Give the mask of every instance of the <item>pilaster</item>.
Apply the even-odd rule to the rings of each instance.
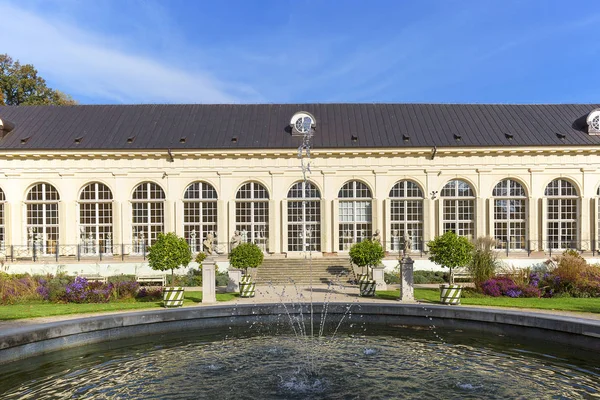
[[[331,201],[331,217],[332,222],[331,233],[332,240],[331,247],[331,251],[335,253],[339,252],[339,201],[337,198]]]
[[[321,212],[321,252],[328,252],[332,251],[330,241],[331,236],[330,234],[331,230],[331,226],[329,224],[331,213],[331,209],[328,205],[329,201],[322,199],[320,200]]]
[[[268,253],[274,253],[279,252],[280,244],[280,237],[279,233],[277,229],[279,219],[277,211],[277,202],[273,199],[268,200],[269,214],[269,226],[268,249]]]
[[[289,252],[288,245],[288,227],[287,223],[288,219],[288,199],[283,199],[280,204],[281,210],[281,222],[280,226],[281,238],[281,249],[278,249],[278,252],[285,253]]]
[[[229,252],[229,243],[230,239],[233,235],[233,230],[230,231],[228,222],[230,218],[227,212],[227,201],[220,198],[217,202],[217,236],[219,244],[226,244],[222,251]]]

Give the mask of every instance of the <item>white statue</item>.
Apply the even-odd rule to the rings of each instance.
[[[238,246],[243,242],[243,239],[238,230],[236,230],[235,229],[234,234],[231,239],[231,250],[232,250]]]
[[[378,230],[377,228],[375,232],[372,236],[372,241],[375,242],[381,243],[381,236],[379,228]]]
[[[247,243],[248,241],[248,235],[246,230],[244,229],[242,229],[241,233],[242,241],[243,243]]]
[[[410,253],[410,252],[412,248],[412,243],[411,234],[412,233],[408,232],[406,233],[405,233],[403,238],[404,240],[404,254]]]
[[[214,236],[212,232],[208,232],[206,238],[203,242],[203,244],[204,250],[207,255],[212,255],[213,252]]]

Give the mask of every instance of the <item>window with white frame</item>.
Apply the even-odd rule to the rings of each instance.
[[[146,250],[146,247],[152,245],[157,238],[158,234],[164,232],[164,212],[165,194],[162,188],[158,185],[152,182],[144,182],[136,187],[133,193],[132,200],[132,252],[136,253],[140,253]]]
[[[448,182],[443,188],[441,192],[442,202],[442,234],[448,231],[452,231],[458,235],[471,239],[475,237],[475,197],[471,186],[463,180],[457,179]]]
[[[592,118],[590,126],[595,131],[600,132],[600,114]]]
[[[389,192],[390,202],[390,222],[391,242],[388,247],[393,251],[401,251],[404,247],[404,236],[410,237],[412,250],[423,250],[423,191],[415,182],[404,180],[396,183]]]
[[[217,192],[213,186],[204,182],[194,182],[188,186],[185,192],[183,201],[184,209],[184,236],[188,242],[193,253],[203,251],[202,242],[208,237],[209,233],[213,235],[213,239],[217,237]]]
[[[579,199],[577,190],[571,182],[563,179],[555,179],[545,188],[545,193],[547,204],[547,244],[546,248],[553,249],[576,249],[578,237],[578,215]]]
[[[320,192],[316,186],[309,182],[298,182],[291,187],[288,193],[287,211],[288,227],[288,251],[321,251],[321,236],[320,227],[321,213]]]
[[[81,254],[113,253],[113,196],[111,190],[105,185],[101,183],[89,183],[81,192],[79,202],[79,212],[80,216],[79,227],[79,243]]]
[[[5,195],[2,189],[0,187],[0,251],[5,251],[6,244],[5,233]]]
[[[587,117],[588,131],[589,134],[596,135],[600,134],[600,109],[595,109],[590,112]]]
[[[340,190],[338,194],[339,202],[339,251],[348,251],[353,244],[372,237],[372,197],[371,190],[364,183],[357,181],[349,181]]]
[[[512,179],[504,179],[497,184],[493,190],[494,203],[494,236],[498,242],[498,247],[506,249],[507,247],[511,250],[522,250],[526,249],[527,233],[527,199],[525,190],[519,182]]]
[[[26,225],[28,241],[28,248],[38,254],[55,254],[59,238],[59,194],[55,187],[46,183],[38,183],[31,188],[28,193],[26,199]]]
[[[268,251],[269,219],[269,196],[268,192],[264,186],[257,182],[248,182],[241,186],[236,195],[236,230],[239,232],[243,242],[248,242],[257,244],[264,251]]]

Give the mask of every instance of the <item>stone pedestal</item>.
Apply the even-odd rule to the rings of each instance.
[[[239,293],[239,285],[242,275],[242,270],[238,269],[234,269],[230,268],[228,271],[229,280],[226,291],[232,293]]]
[[[400,295],[399,301],[414,301],[414,284],[413,275],[414,261],[408,256],[404,256],[400,261],[400,274],[401,278]]]
[[[373,270],[373,279],[376,283],[376,290],[387,290],[387,285],[384,278],[384,268],[383,266],[381,267],[374,267]]]
[[[216,303],[216,266],[214,262],[208,262],[204,261],[202,265],[202,286],[203,294],[202,303]]]

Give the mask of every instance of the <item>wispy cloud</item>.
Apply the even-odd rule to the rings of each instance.
[[[41,75],[52,81],[56,87],[76,97],[96,98],[106,102],[133,103],[179,103],[231,103],[263,100],[260,94],[250,86],[220,79],[199,67],[182,68],[175,63],[158,55],[152,57],[136,54],[135,49],[128,49],[119,42],[119,38],[86,31],[82,28],[52,17],[48,14],[38,14],[15,5],[0,2],[0,15],[3,21],[3,34],[1,51],[5,52],[24,63],[31,63],[37,68]]]

